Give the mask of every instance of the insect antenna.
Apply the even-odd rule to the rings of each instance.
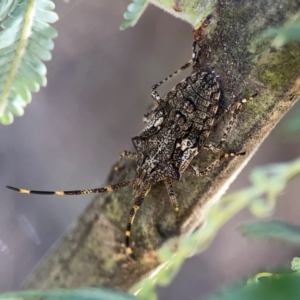
[[[122,183],[111,185],[101,188],[90,189],[82,190],[60,191],[44,191],[30,190],[18,188],[10,186],[5,186],[9,189],[20,193],[27,194],[49,195],[67,196],[70,195],[79,195],[94,194],[113,191],[133,184],[134,183],[134,179],[130,180]]]

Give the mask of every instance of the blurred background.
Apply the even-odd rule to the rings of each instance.
[[[5,189],[5,185],[44,190],[82,189],[102,186],[111,167],[117,161],[120,151],[132,149],[131,138],[143,128],[142,117],[151,103],[150,87],[177,69],[191,57],[192,30],[190,25],[150,5],[136,27],[122,32],[118,30],[129,1],[111,0],[72,0],[69,4],[56,0],[57,10],[60,20],[53,26],[60,32],[55,42],[52,61],[47,63],[48,71],[48,86],[33,96],[33,101],[25,110],[25,115],[8,127],[0,126],[1,143],[0,156],[1,163],[0,180],[1,199],[0,204],[0,292],[18,289],[23,279],[56,241],[63,235],[93,197],[89,196],[63,198],[47,196],[21,195]],[[239,225],[254,218],[245,209],[222,228],[214,242],[204,254],[188,259],[177,277],[169,287],[158,288],[160,299],[186,300],[210,294],[226,285],[264,270],[270,270],[279,265],[289,267],[291,259],[299,254],[299,249],[277,242],[251,241],[244,239],[236,229]],[[288,139],[281,121],[231,187],[231,191],[247,187],[250,171],[256,166],[269,163],[293,160],[299,155],[299,141]],[[300,225],[299,176],[290,182],[286,191],[279,199],[274,219]],[[292,117],[288,114],[285,119]]]

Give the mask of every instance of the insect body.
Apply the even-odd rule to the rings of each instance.
[[[179,180],[184,171],[188,168],[197,176],[202,176],[215,164],[219,162],[222,157],[241,155],[245,153],[238,153],[224,154],[204,170],[200,172],[190,165],[193,159],[202,149],[208,149],[217,152],[222,148],[242,103],[246,102],[245,98],[231,110],[232,116],[220,142],[217,146],[205,144],[210,132],[219,106],[220,92],[219,84],[213,72],[197,72],[186,78],[174,87],[165,97],[161,98],[156,91],[159,86],[168,80],[174,75],[194,64],[197,60],[195,48],[197,44],[193,43],[193,58],[176,72],[152,87],[151,95],[156,104],[156,108],[145,116],[146,127],[140,134],[132,139],[136,153],[125,151],[121,153],[121,158],[128,157],[136,160],[137,165],[135,178],[126,182],[96,189],[67,191],[37,191],[14,188],[8,186],[8,188],[22,193],[34,194],[75,195],[97,193],[116,190],[129,185],[133,185],[134,204],[130,211],[129,221],[127,225],[125,242],[127,254],[132,258],[136,259],[130,247],[130,238],[131,228],[136,214],[146,196],[155,182],[164,181],[167,188],[168,195],[177,217],[180,212],[171,180]]]

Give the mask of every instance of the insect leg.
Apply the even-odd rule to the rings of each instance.
[[[134,221],[135,216],[141,205],[144,199],[144,195],[140,197],[136,198],[135,202],[133,206],[130,211],[129,221],[128,221],[126,230],[125,234],[126,234],[125,240],[126,250],[127,255],[129,255],[132,259],[136,261],[137,259],[132,250],[130,246],[130,238],[132,225]]]
[[[179,208],[176,197],[176,194],[173,187],[171,179],[167,178],[165,179],[165,183],[168,195],[171,203],[174,209],[176,216],[177,220],[179,216]]]
[[[213,168],[217,165],[219,164],[222,159],[227,159],[231,157],[243,156],[247,153],[243,152],[237,153],[231,152],[233,153],[225,153],[220,157],[214,161],[207,167],[202,171],[200,171],[193,166],[191,165],[189,165],[189,169],[192,171],[195,176],[204,176]]]
[[[63,191],[43,191],[29,190],[17,188],[16,187],[6,186],[6,188],[16,191],[20,193],[30,194],[49,195],[56,195],[61,196],[72,195],[93,194],[101,193],[104,192],[108,192],[123,188],[124,187],[128,186],[134,183],[134,179],[132,179],[132,180],[117,184],[111,185],[105,186],[107,187],[92,189],[81,190]]]
[[[197,54],[196,47],[197,43],[195,42],[193,42],[192,47],[192,59],[190,60],[186,63],[180,68],[176,71],[167,77],[156,84],[152,86],[151,91],[151,96],[155,102],[160,103],[161,99],[156,89],[163,84],[168,81],[174,76],[179,74],[182,71],[193,65],[197,60]]]
[[[220,142],[217,146],[211,144],[205,145],[204,144],[203,149],[210,150],[214,152],[215,153],[220,151],[223,147],[234,124],[239,113],[243,105],[244,104],[253,99],[256,95],[253,95],[246,99],[247,98],[245,98],[236,104],[234,108],[230,110],[231,114],[231,117],[229,122],[224,132]]]

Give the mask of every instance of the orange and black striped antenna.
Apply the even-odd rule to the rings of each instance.
[[[24,194],[50,195],[65,196],[83,195],[90,194],[94,194],[106,192],[114,191],[133,184],[136,179],[133,179],[122,183],[111,185],[101,188],[89,189],[83,190],[61,191],[42,191],[23,189],[10,186],[6,186],[8,189]],[[126,248],[126,252],[133,260],[137,260],[129,244],[129,239],[131,231],[131,226],[133,222],[135,215],[141,204],[143,199],[137,199],[133,207],[130,212],[129,223],[128,221],[125,240]]]
[[[109,185],[105,187],[101,188],[89,189],[83,190],[61,191],[42,191],[23,189],[10,186],[5,187],[9,189],[20,193],[27,194],[47,195],[68,196],[79,195],[94,194],[113,191],[133,184],[135,180],[133,179],[119,184]],[[126,252],[134,261],[136,258],[132,251],[132,250],[129,244],[129,239],[131,231],[131,227],[136,213],[140,206],[144,197],[141,199],[137,199],[133,207],[130,212],[129,223],[128,221],[125,240],[126,248]]]

